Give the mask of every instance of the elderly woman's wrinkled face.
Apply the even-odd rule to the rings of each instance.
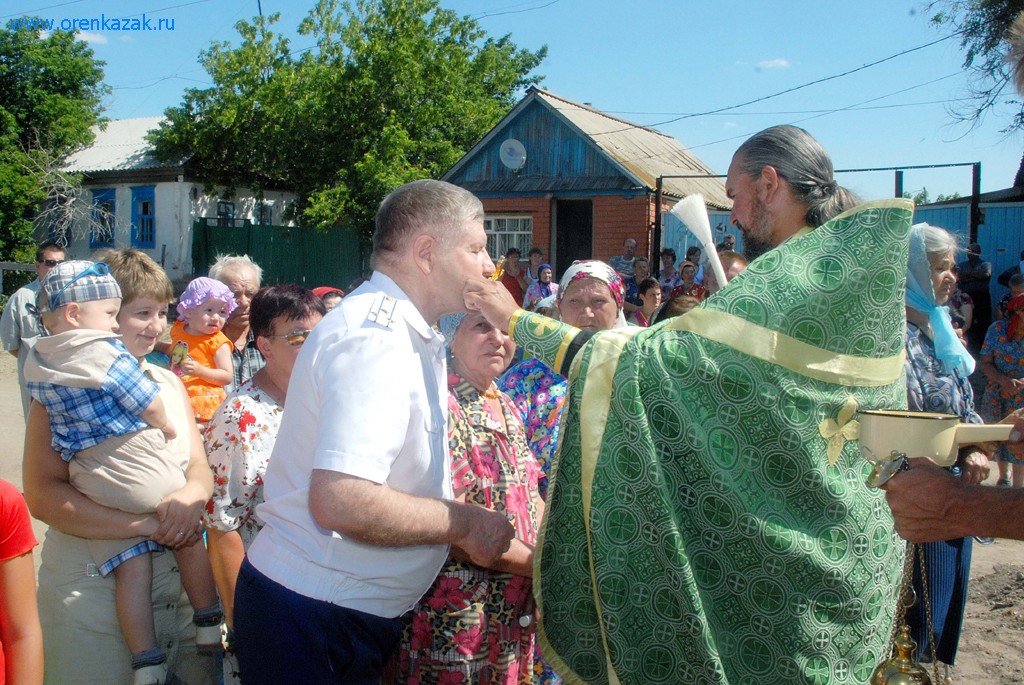
[[[549,268],[544,268],[539,273],[539,280],[543,283],[550,283],[552,279],[552,270]]]
[[[598,331],[610,329],[616,324],[618,316],[618,307],[607,283],[599,279],[591,278],[583,278],[572,282],[567,285],[559,303],[560,320],[568,324],[584,330]]]
[[[492,325],[479,313],[473,312],[466,315],[460,324],[450,345],[458,372],[472,382],[477,380],[485,387],[507,368],[515,352],[515,345],[508,336]]]
[[[685,285],[689,286],[693,285],[696,274],[696,268],[691,265],[687,265],[682,268],[681,273],[681,277]]]
[[[929,254],[928,259],[930,267],[931,281],[936,305],[943,305],[947,303],[952,293],[956,282],[954,253],[950,252],[943,254]]]

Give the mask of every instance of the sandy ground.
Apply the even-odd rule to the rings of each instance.
[[[972,583],[954,682],[999,685],[1024,683],[1024,542],[998,541],[991,545],[974,545]],[[0,353],[0,476],[20,487],[22,481],[21,466],[24,435],[24,424],[16,376],[16,361],[10,354]],[[33,523],[40,541],[46,526],[37,521]]]

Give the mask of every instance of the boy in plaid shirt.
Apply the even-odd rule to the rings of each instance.
[[[116,318],[121,302],[121,289],[104,264],[73,260],[56,265],[42,281],[36,305],[48,335],[32,339],[25,369],[27,390],[48,410],[55,449],[68,464],[71,485],[99,504],[134,513],[152,513],[165,496],[183,487],[190,453],[184,436],[179,440],[159,393],[159,386],[141,371],[137,361],[118,339]],[[146,537],[124,540],[89,540],[89,549],[101,575],[114,574],[117,616],[135,668],[134,685],[147,685],[167,682],[166,655],[157,646],[151,602],[152,566],[150,552],[164,549]],[[197,626],[197,645],[201,652],[219,648],[222,616],[205,547],[201,542],[174,552],[194,611],[193,621]]]

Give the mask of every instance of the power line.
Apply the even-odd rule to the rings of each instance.
[[[541,5],[533,7],[529,7],[522,9],[479,14],[472,17],[475,20],[512,14],[516,14],[528,12],[546,8],[556,4],[561,0],[551,0],[551,1]],[[521,5],[511,5],[510,7],[516,7]],[[524,5],[529,3],[520,3]]]
[[[840,73],[818,79],[771,94],[740,103],[702,112],[683,115],[652,124],[644,125],[633,125],[620,129],[593,134],[594,135],[607,135],[644,127],[651,128],[677,122],[681,120],[724,112],[771,99],[815,85],[840,78],[892,60],[905,55],[940,43],[960,35],[963,32],[957,32],[931,42],[901,51],[897,53]]]
[[[38,12],[56,8],[80,3],[86,0],[71,0],[71,1],[49,6],[26,11],[8,15],[0,16],[0,19],[5,19],[17,16],[27,17],[33,15]]]

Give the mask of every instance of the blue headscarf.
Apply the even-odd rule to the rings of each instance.
[[[552,296],[551,287],[551,280],[547,284],[539,280],[540,274],[544,269],[551,270],[551,266],[545,263],[540,265],[538,268],[538,282],[541,299],[542,299]]]
[[[932,336],[937,358],[941,363],[945,373],[952,374],[956,369],[964,379],[975,370],[975,360],[968,352],[954,331],[947,306],[936,305],[931,278],[931,267],[925,247],[924,229],[930,226],[926,223],[913,225],[910,236],[910,248],[907,275],[906,306],[927,316],[932,330]]]

